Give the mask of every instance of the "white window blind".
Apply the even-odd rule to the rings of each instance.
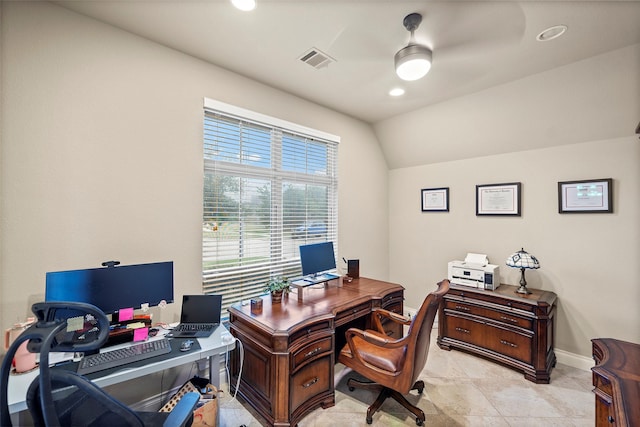
[[[214,101],[205,99],[204,126],[203,253],[203,293],[223,295],[223,313],[232,304],[263,294],[264,285],[271,276],[297,277],[301,275],[299,245],[333,240],[337,253],[337,147],[340,138]]]

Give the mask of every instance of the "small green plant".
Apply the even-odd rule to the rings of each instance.
[[[264,291],[271,293],[279,291],[283,291],[284,293],[288,293],[290,289],[290,284],[288,278],[284,277],[271,277],[265,287]]]

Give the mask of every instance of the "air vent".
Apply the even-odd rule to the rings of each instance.
[[[316,48],[313,48],[304,53],[299,59],[317,69],[320,69],[329,65],[331,63],[336,61],[328,55]]]

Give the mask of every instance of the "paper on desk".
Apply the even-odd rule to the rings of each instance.
[[[465,263],[474,264],[478,265],[485,266],[489,263],[487,255],[485,254],[467,253],[466,257],[465,258]]]

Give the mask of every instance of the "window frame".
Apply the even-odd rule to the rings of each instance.
[[[205,256],[207,252],[205,247],[206,203],[204,181],[203,185],[203,220],[202,287],[203,293],[223,293],[223,315],[230,305],[263,294],[262,289],[269,277],[281,275],[283,271],[300,271],[299,252],[291,258],[284,258],[285,233],[283,229],[285,218],[283,196],[285,183],[305,186],[305,191],[314,184],[320,188],[326,185],[326,229],[326,239],[321,241],[333,241],[336,254],[338,249],[338,187],[337,160],[340,137],[211,99],[204,98],[203,128],[203,179],[207,180],[207,175],[234,177],[238,179],[261,179],[270,181],[270,224],[268,224],[270,251],[267,263],[226,268],[220,267],[205,269]],[[229,162],[207,158],[207,117],[212,115],[238,122],[269,129],[271,133],[270,145],[271,155],[269,168],[244,163],[240,160],[236,162]],[[293,138],[289,143],[295,145],[297,137],[305,141],[306,147],[315,144],[323,144],[327,150],[326,167],[326,176],[302,172],[298,170],[286,170],[282,163],[285,156],[282,152],[286,138]],[[315,243],[306,237],[297,244]],[[240,235],[238,245],[243,243]]]

